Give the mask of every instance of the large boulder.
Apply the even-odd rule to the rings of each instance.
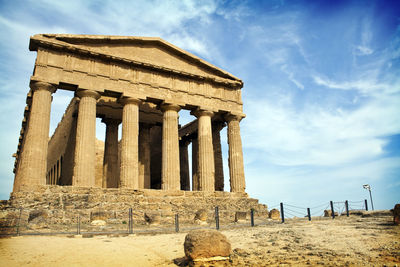
[[[270,219],[276,220],[280,220],[280,214],[279,210],[275,209],[272,209],[269,213],[268,215]]]
[[[207,210],[203,209],[201,209],[197,211],[195,215],[194,222],[198,224],[203,225],[207,224],[208,214],[207,215]]]
[[[92,222],[91,220],[91,225],[94,226],[104,226],[106,225],[106,221],[102,220],[93,220]]]
[[[393,210],[394,224],[399,225],[400,225],[400,204],[396,204]]]
[[[235,213],[235,222],[246,221],[247,217],[247,212],[244,212],[238,211],[236,212]]]
[[[332,211],[330,210],[324,210],[324,217],[332,217]],[[339,215],[338,212],[335,211],[334,213],[336,217]]]
[[[192,260],[209,258],[218,257],[228,257],[231,252],[231,245],[226,236],[216,230],[206,229],[200,229],[198,230],[194,230],[188,233],[185,238],[184,247],[184,251],[187,258],[192,261]]]
[[[145,213],[144,216],[145,222],[150,225],[159,225],[161,220],[161,218],[160,214],[154,213]]]
[[[29,213],[28,221],[30,228],[35,229],[43,228],[47,228],[48,226],[48,213],[47,211],[43,209],[38,209],[40,210],[34,210],[30,212]]]
[[[105,221],[109,219],[115,219],[116,215],[115,216],[115,212],[111,211],[91,211],[90,215],[90,219],[91,221],[98,220],[103,220]]]

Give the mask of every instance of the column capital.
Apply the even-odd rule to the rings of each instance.
[[[96,99],[96,100],[100,98],[101,95],[98,92],[90,90],[85,89],[81,89],[76,91],[76,95],[80,98],[86,97],[90,97]]]
[[[105,123],[107,125],[118,125],[122,122],[121,121],[120,119],[109,118],[106,117],[102,118],[101,122]]]
[[[243,114],[235,114],[229,113],[225,115],[224,114],[224,118],[227,122],[234,121],[239,121],[239,122],[246,116]]]
[[[201,116],[207,116],[212,117],[214,114],[214,112],[208,110],[200,109],[197,109],[191,113],[198,118]]]
[[[141,102],[142,101],[138,99],[133,97],[123,97],[119,98],[118,102],[119,102],[124,105],[129,104],[134,104],[139,105]]]
[[[30,83],[30,87],[33,91],[42,90],[46,90],[52,93],[54,93],[56,91],[57,87],[54,85],[46,82],[36,81],[31,81]]]
[[[160,106],[161,111],[165,112],[166,111],[173,110],[177,112],[179,112],[181,108],[179,105],[167,103],[162,103]]]
[[[213,132],[218,131],[218,132],[222,130],[226,125],[226,123],[222,121],[218,121],[220,120],[217,121],[213,121],[212,124],[212,128]]]
[[[184,139],[179,140],[179,146],[188,146],[191,142],[192,141],[186,138]]]

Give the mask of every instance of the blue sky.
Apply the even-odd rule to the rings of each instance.
[[[242,93],[246,117],[241,123],[247,190],[250,196],[257,198],[263,203],[273,206],[282,201],[304,207],[316,205],[330,201],[359,200],[368,198],[367,191],[361,187],[367,182],[372,186],[375,208],[388,209],[400,201],[400,9],[395,1],[52,1],[48,0],[26,1],[4,1],[0,0],[0,136],[2,143],[0,154],[0,199],[7,199],[12,189],[13,154],[16,150],[27,90],[36,54],[28,51],[29,36],[40,33],[98,34],[140,36],[158,36],[230,72],[244,81]],[[54,96],[51,119],[51,134],[72,95],[59,90]],[[226,130],[222,130],[222,136],[226,181],[228,185]],[[180,112],[182,125],[192,119],[187,112]],[[104,126],[98,123],[97,137],[104,138]]]

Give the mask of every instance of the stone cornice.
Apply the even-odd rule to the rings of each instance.
[[[228,73],[187,52],[172,45],[161,39],[157,38],[148,39],[147,41],[156,42],[190,58],[194,62],[198,64],[202,67],[205,67],[221,74],[221,75],[230,78],[214,77],[208,77],[174,69],[145,62],[119,57],[97,52],[92,50],[67,43],[54,39],[46,38],[46,36],[51,36],[56,37],[59,35],[36,35],[30,38],[30,51],[37,51],[41,47],[51,49],[66,51],[79,54],[86,56],[98,58],[105,60],[142,68],[149,69],[156,71],[198,80],[207,81],[214,83],[223,85],[232,88],[239,89],[243,87],[243,82],[239,79]],[[125,40],[132,40],[132,36],[131,39],[122,39]],[[145,40],[142,37],[141,40]]]

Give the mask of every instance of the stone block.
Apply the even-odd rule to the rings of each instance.
[[[34,210],[29,213],[29,215],[28,222],[32,222],[36,220],[36,221],[46,219],[48,218],[48,212],[45,210],[42,209],[38,210]]]
[[[393,214],[394,222],[395,225],[400,225],[400,204],[396,204],[393,210]]]
[[[144,219],[147,224],[152,225],[159,225],[161,220],[161,218],[160,214],[154,213],[145,213],[144,215]]]
[[[144,189],[143,192],[144,196],[163,197],[162,196],[166,195],[165,194],[164,191],[160,190],[150,189]]]
[[[205,209],[201,209],[197,211],[194,218],[194,222],[201,225],[207,224],[208,214],[207,215],[207,210]]]
[[[219,232],[215,230],[203,229],[195,230],[188,233],[185,238],[184,245],[184,250],[186,257],[190,260],[202,259],[216,257],[228,257],[231,252],[231,245],[226,236]]]
[[[91,225],[94,226],[104,226],[106,225],[106,221],[102,220],[93,220],[92,222],[91,220]]]
[[[280,214],[279,210],[275,209],[273,209],[269,212],[268,217],[271,219],[276,220],[280,220]]]
[[[235,222],[244,221],[246,221],[247,217],[247,212],[238,211],[236,212],[235,213]]]
[[[332,211],[330,210],[324,210],[324,217],[332,217]],[[335,216],[338,216],[338,212],[334,211],[336,212],[334,212]]]
[[[106,220],[115,218],[115,212],[111,211],[91,211],[90,214],[90,219],[91,221],[98,220],[102,220],[106,221]]]

